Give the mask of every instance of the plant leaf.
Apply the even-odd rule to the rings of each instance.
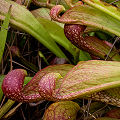
[[[31,93],[32,94],[34,94],[36,92],[38,94],[39,94],[38,89],[39,89],[38,86],[39,82],[40,82],[42,77],[49,73],[54,72],[55,73],[59,73],[63,78],[67,73],[67,72],[71,70],[74,66],[69,64],[63,64],[59,65],[52,65],[47,67],[36,73],[36,74],[29,83],[25,86],[23,91],[25,95],[27,95]],[[46,80],[47,82],[47,77]],[[32,91],[31,89],[32,87]],[[34,88],[34,92],[33,90]]]
[[[57,45],[51,37],[44,28],[30,12],[24,7],[12,1],[6,0],[0,0],[0,19],[3,20],[4,20],[4,17],[8,10],[10,5],[12,5],[11,12],[11,17],[10,22],[14,27],[15,25],[15,28],[21,29],[26,32],[33,36],[34,37],[39,41],[45,46],[49,49],[57,56],[62,58],[66,58],[66,56],[64,54]]]
[[[61,102],[57,102],[50,105],[47,109],[44,114],[44,116],[43,120],[75,120],[77,115],[77,113],[80,109],[79,105],[77,103],[70,101],[65,101]]]
[[[41,78],[40,82],[39,80],[39,85],[37,85],[39,88],[39,93],[42,97],[43,98],[47,100],[57,101],[60,100],[71,100],[77,98],[90,98],[111,104],[116,106],[120,106],[120,93],[119,95],[120,87],[120,79],[119,81],[120,75],[120,66],[119,62],[94,60],[90,61],[79,62],[79,64],[74,67],[66,74],[64,78],[61,79],[60,74],[55,73],[57,72],[47,74]]]
[[[59,91],[57,94],[57,98],[61,100],[66,99],[73,99],[81,97],[89,97],[90,95],[90,94],[99,92],[100,91],[104,90],[108,91],[108,89],[118,87],[120,86],[120,79],[119,81],[120,75],[120,64],[119,62],[103,61],[96,60],[92,60],[92,61],[81,62],[77,65],[70,71],[68,73],[64,78],[64,79],[59,89]],[[103,99],[98,99],[101,100]],[[117,94],[117,91],[116,92]]]
[[[3,54],[6,41],[8,29],[10,17],[11,8],[13,6],[9,6],[11,7],[8,9],[9,10],[5,17],[5,19],[1,27],[0,36],[0,41],[1,39],[0,46],[0,64],[2,59]]]
[[[31,12],[36,18],[40,23],[42,21],[39,21],[39,18],[42,18],[48,20],[53,22],[51,23],[55,23],[63,28],[64,28],[64,24],[58,22],[52,21],[50,15],[49,16],[50,10],[51,9],[45,8],[40,8],[36,9],[31,11]],[[45,28],[49,30],[50,29],[52,29],[53,32],[55,30],[51,28]]]
[[[50,16],[49,14],[50,10],[46,8],[39,8],[41,9],[37,9],[33,11],[32,12],[32,13],[43,26],[54,40],[59,44],[61,45],[67,50],[75,57],[76,53],[77,55],[76,50],[77,48],[71,44],[71,42],[65,37],[63,27],[64,29],[64,25],[60,23],[52,21],[51,20]]]
[[[64,28],[64,32],[66,36],[74,45],[83,50],[86,51],[92,55],[93,55],[102,59],[105,59],[111,48],[111,47],[108,43],[101,40],[93,36],[87,36],[83,37],[83,33],[85,28],[85,26],[78,24],[80,25],[76,24],[65,24]],[[118,60],[120,60],[120,56],[118,52],[118,50],[117,50],[114,48],[113,48],[109,55],[108,60],[120,61]]]
[[[48,100],[52,101],[56,101],[57,100],[56,97],[56,93],[57,95],[56,90],[58,89],[59,91],[59,88],[62,82],[62,78],[64,78],[58,73],[49,73],[45,75],[44,75],[39,82],[38,86],[36,87],[39,87],[39,90],[38,90],[41,97]]]
[[[60,12],[64,10],[63,6],[58,5],[54,7],[51,10],[50,14],[53,20],[57,20],[56,21],[68,24],[81,24],[83,25],[95,27],[100,29],[104,31],[107,31],[114,34],[118,36],[120,36],[120,31],[119,27],[120,25],[120,21],[117,19],[107,14],[102,11],[100,11],[100,10],[90,6],[86,5],[80,5],[73,7],[67,11],[60,17],[59,16]]]
[[[114,18],[118,20],[120,20],[120,12],[119,8],[118,8],[107,3],[99,0],[82,0],[91,6],[98,9],[99,10],[104,12],[105,13],[106,13]]]
[[[8,97],[13,100],[20,102],[34,102],[39,101],[43,99],[45,98],[40,96],[42,95],[40,95],[38,90],[39,90],[38,84],[40,84],[38,83],[42,80],[42,76],[43,77],[50,72],[59,72],[55,74],[54,74],[51,76],[53,80],[58,78],[62,78],[60,77],[62,76],[60,75],[65,76],[65,74],[74,66],[69,64],[68,64],[65,64],[61,65],[57,65],[49,66],[46,68],[38,72],[32,79],[28,84],[23,87],[24,78],[26,74],[26,71],[22,69],[17,69],[13,70],[6,75],[3,81],[2,86],[3,93]],[[52,83],[51,86],[49,87],[52,87]],[[46,79],[45,79],[46,81],[48,80]],[[58,73],[61,73],[61,75],[60,74]],[[46,89],[45,87],[44,89]],[[47,87],[48,89],[48,86]],[[51,97],[52,99],[52,96]]]
[[[86,61],[91,60],[91,56],[89,55],[90,54],[84,51],[80,50],[79,59],[79,61]]]
[[[120,79],[119,81],[120,75],[120,62],[93,60],[89,61],[79,62],[74,68],[73,65],[66,65],[68,64],[50,66],[38,72],[28,84],[22,88],[23,81],[22,77],[24,77],[23,71],[24,72],[26,71],[22,70],[19,70],[19,69],[11,71],[4,79],[2,87],[4,94],[12,99],[17,100],[15,101],[34,102],[42,99],[55,101],[62,100],[69,100],[77,98],[90,98],[111,104],[113,105],[120,106],[120,93],[119,95],[120,87]],[[19,91],[19,95],[18,97],[18,93]],[[21,71],[21,73],[18,72]]]

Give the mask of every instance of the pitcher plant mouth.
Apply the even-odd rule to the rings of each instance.
[[[84,31],[86,28],[86,26],[85,25],[75,24],[65,24],[64,29],[65,37],[66,35],[67,39],[71,41],[73,45],[74,44],[77,47],[85,51],[86,51],[91,54],[102,59],[105,59],[107,54],[108,54],[111,48],[111,46],[107,43],[105,41],[101,40],[96,37],[92,36],[82,36],[84,35]],[[114,48],[113,48],[112,52],[109,55],[108,60],[120,60],[119,57],[118,50]]]
[[[26,71],[22,69],[17,69],[13,70],[6,75],[3,81],[2,88],[5,95],[9,98],[16,101],[21,102],[34,102],[42,100],[58,101],[67,100],[72,100],[78,98],[90,98],[104,102],[106,102],[113,105],[120,106],[119,93],[115,91],[119,91],[119,87],[120,81],[119,82],[120,72],[120,63],[115,61],[107,61],[95,60],[91,60],[89,61],[82,61],[80,62],[75,66],[69,64],[57,65],[49,66],[42,70],[37,73],[36,74],[28,84],[24,86],[23,85],[24,78],[26,74]],[[110,100],[106,98],[111,98],[111,100]],[[114,97],[114,93],[116,93],[115,95]]]
[[[27,76],[27,71],[23,69],[15,69],[9,72],[5,77],[2,84],[2,89],[5,96],[13,100],[20,102],[36,102],[44,99],[56,101],[56,96],[54,96],[55,92],[54,89],[55,91],[56,82],[54,81],[60,82],[60,84],[63,77],[61,76],[65,76],[65,74],[75,65],[67,64],[61,64],[59,65],[55,65],[49,66],[45,68],[40,71],[39,70],[36,74],[28,84],[24,86],[24,81],[26,74]],[[55,73],[55,72],[59,72],[60,73]]]
[[[87,5],[81,4],[83,5],[77,5],[68,10],[62,15],[59,14],[64,11],[65,11],[63,6],[59,5],[53,7],[50,12],[50,15],[53,20],[66,24],[64,26],[64,32],[67,39],[71,41],[71,43],[75,45],[77,47],[91,54],[104,60],[105,60],[106,56],[108,56],[107,58],[109,58],[106,60],[111,60],[118,61],[120,60],[120,56],[118,50],[115,48],[113,48],[111,53],[108,55],[109,52],[111,48],[111,46],[107,44],[104,40],[101,40],[96,37],[92,36],[85,36],[85,30],[87,26],[95,27],[96,28],[101,29],[101,30],[110,32],[118,36],[120,35],[116,33],[119,31],[116,31],[117,25],[119,25],[120,24],[118,20],[114,18],[111,19],[111,16],[110,16],[103,11]],[[110,18],[111,20],[109,24],[107,22],[108,20],[106,19]],[[97,16],[93,16],[93,12],[95,15]],[[113,21],[115,20],[116,22],[114,23]],[[103,6],[105,7],[104,3]],[[111,27],[110,25],[111,23]],[[102,22],[103,21],[105,22]]]

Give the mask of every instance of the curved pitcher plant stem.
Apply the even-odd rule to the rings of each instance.
[[[47,76],[46,74],[50,75],[48,73],[52,72],[58,72],[58,73],[53,74],[51,73],[51,74],[50,78],[48,75],[48,81],[50,80],[54,81],[60,78],[65,75],[73,66],[74,65],[62,64],[64,65],[60,64],[62,65],[57,65],[49,66],[42,70],[37,73],[36,74],[28,84],[24,86],[23,83],[24,83],[24,79],[27,74],[27,72],[25,70],[21,69],[17,69],[13,70],[6,75],[3,81],[2,85],[2,89],[4,93],[7,97],[12,99],[12,100],[24,102],[36,102],[44,99],[39,93],[39,91],[43,89],[42,87],[44,86],[44,79],[46,80],[44,76],[46,75],[47,78]],[[41,81],[40,82],[41,78],[43,80],[43,84],[42,86],[42,82],[40,86],[39,87],[39,85]],[[63,75],[61,76],[59,73],[60,72]],[[51,88],[50,88],[51,90],[53,89]],[[41,89],[39,88],[40,87],[41,87]],[[50,94],[52,93],[51,91]],[[49,82],[48,83],[49,85]]]
[[[108,44],[105,44],[105,42],[93,36],[87,36],[83,37],[84,31],[86,28],[86,26],[77,24],[65,24],[64,29],[65,36],[76,46],[81,49],[88,52],[89,53],[100,58],[105,59],[107,55],[107,59],[109,60],[113,60],[120,61],[120,57],[118,53],[117,55],[116,52],[118,52],[115,48],[111,48]],[[111,51],[109,50],[112,49]]]
[[[84,4],[85,5],[77,5],[68,10],[61,16],[60,13],[64,11],[64,7],[60,5],[54,6],[51,10],[50,15],[53,20],[63,23],[68,24],[78,24],[94,27],[103,31],[107,31],[108,32],[117,35],[115,36],[120,36],[120,31],[118,26],[120,25],[119,19],[116,18],[111,16],[105,12],[100,9],[94,8],[92,5],[92,7],[88,5]],[[114,6],[114,13],[115,13],[117,17],[120,14],[116,14],[120,11],[117,11],[117,7],[116,10]],[[105,7],[104,3],[101,4]],[[109,5],[108,8],[106,9],[109,9]],[[88,2],[89,0],[88,1],[86,0]]]
[[[42,100],[58,101],[67,100],[72,100],[78,98],[84,98],[88,99],[91,98],[91,99],[100,101],[105,102],[112,105],[119,106],[120,106],[120,93],[119,95],[120,87],[119,88],[120,82],[119,80],[120,76],[120,62],[110,61],[90,60],[92,61],[79,62],[76,66],[69,65],[63,64],[65,65],[60,65],[50,66],[38,72],[27,85],[23,86],[24,76],[25,78],[26,72],[26,71],[22,69],[17,69],[13,70],[6,75],[3,81],[2,86],[3,93],[9,98],[16,101],[21,102],[36,102]]]
[[[51,9],[50,14],[51,18],[56,21],[63,23],[74,23],[78,20],[66,19],[62,19],[60,15],[60,13],[64,12],[65,10],[64,6],[60,5],[56,5],[58,6],[55,6]]]
[[[23,87],[24,79],[27,74],[27,72],[25,70],[21,69],[16,69],[18,70],[13,70],[7,74],[9,75],[5,77],[2,85],[2,89],[5,94],[6,92],[6,95],[9,99],[9,95],[10,97],[11,95],[13,100],[26,101],[32,100],[35,101],[33,100],[37,101],[37,99],[41,100],[41,98],[39,94],[29,95],[24,95],[24,93],[22,91]],[[11,75],[12,77],[12,78],[10,77]],[[11,83],[12,81],[12,85]]]
[[[105,59],[109,52],[111,48],[112,47],[107,44],[102,40],[99,39],[93,36],[83,36],[86,28],[86,24],[84,20],[84,17],[82,18],[81,23],[77,23],[80,22],[78,18],[83,16],[83,12],[85,11],[81,11],[79,9],[80,7],[85,10],[84,8],[86,7],[87,10],[87,6],[83,5],[80,6],[80,5],[74,7],[67,11],[61,16],[60,17],[60,13],[64,10],[63,6],[59,5],[56,6],[51,9],[51,10],[50,14],[53,20],[55,20],[59,22],[65,23],[64,30],[65,35],[67,38],[69,40],[77,47],[83,50],[88,52],[89,53],[102,59]],[[108,57],[108,60],[111,60],[120,61],[120,56],[118,50],[115,48],[113,48]],[[86,14],[85,17],[88,16],[88,14]],[[85,19],[89,21],[89,16],[88,19]],[[80,11],[81,13],[81,16],[80,15]],[[77,12],[78,10],[79,10],[79,12]],[[82,24],[83,22],[83,26]],[[93,22],[92,24],[94,24]],[[96,22],[96,19],[95,20]]]

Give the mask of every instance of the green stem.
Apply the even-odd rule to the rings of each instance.
[[[0,118],[2,118],[5,113],[10,109],[15,102],[16,101],[13,101],[9,99],[8,100],[0,109]]]
[[[38,54],[41,58],[43,58],[44,61],[48,66],[49,64],[47,60],[41,51],[39,51]]]
[[[21,103],[20,103],[17,105],[7,113],[4,115],[5,120],[6,119],[12,115],[17,109],[18,108],[23,104]]]

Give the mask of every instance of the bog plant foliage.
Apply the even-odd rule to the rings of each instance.
[[[9,72],[5,77],[1,77],[1,82],[3,78],[5,79],[0,83],[2,87],[0,89],[6,97],[10,99],[11,107],[14,103],[14,101],[21,102],[37,102],[43,100],[53,101],[54,103],[49,106],[46,110],[43,117],[44,120],[61,120],[65,119],[70,120],[75,120],[80,107],[77,103],[72,101],[73,100],[78,98],[82,98],[95,100],[107,103],[115,106],[120,107],[120,96],[119,92],[120,88],[120,56],[117,49],[113,47],[113,51],[107,56],[110,61],[98,60],[79,61],[76,65],[69,64],[55,65],[51,65],[37,72],[33,79],[26,77],[27,71],[23,69],[15,69]],[[120,37],[120,28],[119,30],[120,22],[120,12],[118,8],[106,3],[99,0],[83,0],[84,4],[82,2],[72,3],[73,1],[65,0],[67,6],[59,5],[53,5],[52,9],[42,8],[35,10],[31,12],[27,10],[24,6],[19,5],[13,1],[5,0],[0,0],[0,19],[4,21],[7,12],[8,18],[6,17],[8,21],[6,25],[8,26],[9,20],[10,19],[10,25],[26,32],[34,37],[57,56],[63,58],[65,58],[69,61],[73,61],[75,64],[79,59],[79,55],[80,49],[84,50],[97,57],[104,59],[108,53],[111,48],[111,46],[103,41],[93,36],[84,36],[89,26],[91,28],[87,31],[94,30],[101,30],[110,34]],[[71,60],[66,57],[65,53],[60,49],[56,42],[65,48],[71,55],[75,59]],[[4,111],[9,109],[4,105],[0,110],[1,112],[0,117],[4,116]],[[105,117],[97,120],[108,120],[112,118]],[[46,11],[50,11],[50,16],[48,15]],[[8,11],[11,5],[10,14]],[[1,55],[3,54],[3,51],[0,51]],[[56,21],[50,21],[52,17],[52,19]],[[64,12],[61,16],[61,14],[64,10]],[[26,80],[24,85],[24,79]],[[0,93],[2,97],[2,92]],[[5,38],[4,43],[5,45]]]

